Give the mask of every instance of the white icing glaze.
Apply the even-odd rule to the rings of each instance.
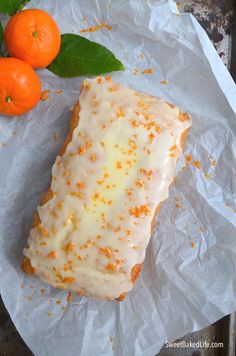
[[[144,261],[146,247],[151,237],[151,223],[157,206],[168,197],[169,187],[173,179],[176,162],[182,151],[180,143],[181,135],[191,124],[189,117],[184,115],[185,120],[179,120],[180,110],[157,98],[140,93],[113,82],[110,78],[98,78],[85,81],[79,99],[80,106],[79,123],[73,132],[73,137],[62,157],[58,156],[52,170],[53,177],[51,186],[54,196],[44,205],[37,208],[41,222],[37,228],[32,229],[28,241],[28,246],[24,251],[36,273],[43,281],[55,287],[63,288],[101,299],[113,299],[132,289],[131,273],[132,267]]]

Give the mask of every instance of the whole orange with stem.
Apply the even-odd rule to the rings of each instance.
[[[60,31],[54,19],[45,11],[37,9],[30,9],[21,11],[13,16],[9,21],[4,32],[4,38],[6,46],[10,56],[23,60],[34,68],[43,68],[49,65],[57,55],[60,49],[61,39]]]
[[[40,98],[41,94],[41,84],[39,78],[31,66],[24,62],[18,59],[14,58],[0,58],[0,114],[7,115],[21,115],[32,109],[38,102]]]

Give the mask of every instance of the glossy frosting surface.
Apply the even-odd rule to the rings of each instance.
[[[162,100],[133,90],[112,81],[110,77],[105,78],[100,77],[85,81],[79,98],[80,109],[78,126],[74,129],[72,141],[68,145],[65,153],[62,157],[58,156],[52,170],[52,185],[53,197],[44,205],[37,208],[41,223],[31,231],[24,254],[29,258],[36,274],[45,282],[55,287],[63,288],[100,299],[113,299],[132,289],[131,272],[133,266],[144,261],[146,247],[151,237],[151,223],[157,206],[168,197],[169,187],[173,179],[176,162],[182,152],[181,143],[181,135],[191,124],[189,117],[174,106]]]

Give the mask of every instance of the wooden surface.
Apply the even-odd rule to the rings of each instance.
[[[233,17],[233,0],[188,0],[181,2],[181,6],[184,11],[192,13],[198,20],[205,29],[225,64],[236,73],[236,58],[231,61]],[[0,356],[31,356],[33,355],[26,345],[24,343],[15,328],[0,298]],[[227,318],[224,318],[223,320],[199,332],[188,335],[180,340],[189,340],[193,341],[198,340],[215,340],[216,338],[219,340],[226,339],[225,332],[227,329]],[[208,351],[200,349],[188,349],[183,350],[169,349],[164,349],[158,354],[161,356],[180,356],[185,355],[200,356],[227,355],[226,345],[224,350],[212,350]],[[236,55],[235,46],[233,50],[235,57]]]
[[[25,344],[22,339],[18,333],[11,320],[8,313],[5,308],[2,302],[1,297],[0,300],[0,356],[30,356],[34,355],[32,353]]]

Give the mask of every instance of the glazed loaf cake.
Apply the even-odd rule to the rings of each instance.
[[[33,273],[47,283],[54,287],[76,292],[96,299],[109,300],[116,299],[121,301],[131,289],[140,271],[146,248],[151,236],[152,222],[160,204],[168,197],[169,188],[174,176],[174,170],[178,157],[182,154],[184,138],[191,123],[189,116],[173,105],[161,99],[138,92],[112,81],[111,77],[99,78],[84,81],[78,101],[74,107],[69,134],[53,167],[51,187],[45,195],[35,215],[34,223],[24,253],[23,270],[28,273]]]

